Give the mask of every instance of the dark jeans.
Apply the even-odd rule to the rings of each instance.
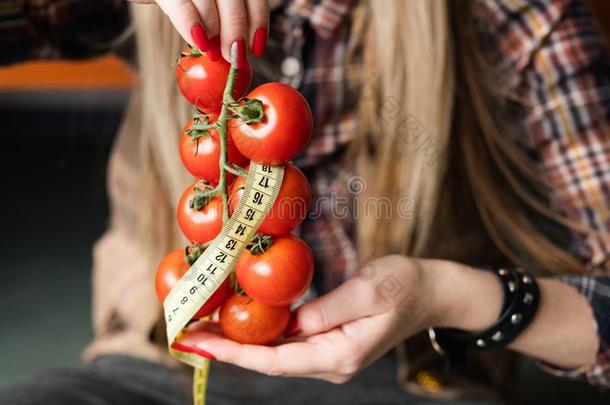
[[[103,356],[90,364],[76,367],[50,370],[40,373],[28,381],[16,386],[0,390],[0,405],[141,405],[175,405],[191,404],[191,373],[169,370],[158,364],[126,356]],[[207,403],[211,405],[278,404],[286,405],[295,404],[320,405],[327,404],[369,404],[373,405],[412,404],[429,404],[435,401],[406,394],[396,384],[395,360],[393,355],[386,355],[368,368],[347,384],[337,385],[316,380],[295,378],[272,378],[213,361],[208,386]]]

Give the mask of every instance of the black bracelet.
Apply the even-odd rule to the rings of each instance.
[[[539,290],[538,285],[534,277],[527,273],[511,269],[502,268],[493,271],[502,283],[505,291],[505,297],[502,312],[497,322],[485,331],[475,334],[451,328],[429,328],[429,335],[433,346],[438,353],[448,355],[450,362],[459,364],[463,362],[465,355],[465,348],[470,347],[481,350],[488,350],[509,345],[528,326],[536,314],[539,302]]]

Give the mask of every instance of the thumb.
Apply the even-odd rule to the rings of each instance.
[[[286,331],[286,336],[290,337],[298,335],[307,336],[327,331],[343,324],[363,317],[375,315],[384,311],[387,304],[377,292],[371,282],[357,276],[349,279],[334,290],[324,296],[308,302],[296,309],[291,322]]]

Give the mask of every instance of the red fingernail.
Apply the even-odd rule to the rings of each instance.
[[[211,38],[209,42],[209,47],[207,53],[208,56],[210,60],[215,61],[219,61],[222,57],[220,49],[220,37],[218,36],[214,36],[216,37]]]
[[[194,353],[199,355],[210,360],[214,360],[217,358],[210,353],[204,350],[194,346],[188,346],[178,343],[174,343],[170,346],[176,350],[189,353]]]
[[[209,41],[207,36],[203,28],[200,24],[197,24],[191,28],[191,35],[196,45],[200,52],[206,52],[209,48]]]
[[[245,67],[247,63],[247,59],[246,48],[245,42],[243,38],[239,38],[241,39],[236,40],[237,45],[238,63],[238,69],[241,69]]]
[[[300,333],[301,331],[300,325],[298,323],[297,317],[293,315],[284,333],[284,336],[290,338],[288,337],[293,337]]]
[[[265,27],[259,27],[255,32],[253,41],[252,46],[252,52],[254,56],[259,57],[263,55],[266,51],[267,35],[267,31]]]

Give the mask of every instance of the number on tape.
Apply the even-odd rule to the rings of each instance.
[[[252,238],[275,202],[282,182],[284,171],[284,166],[273,166],[251,163],[243,195],[234,213],[218,235],[204,252],[171,290],[163,303],[166,323],[168,341],[170,352],[175,358],[196,368],[201,368],[205,360],[195,354],[180,352],[171,348],[172,344],[197,311],[231,273],[239,256]]]

